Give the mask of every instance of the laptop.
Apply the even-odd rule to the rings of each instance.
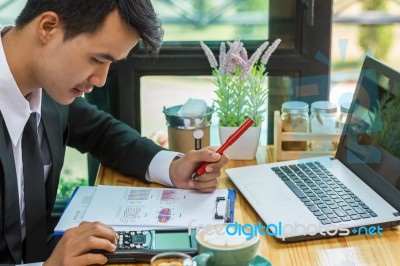
[[[400,77],[400,73],[394,70],[370,56],[366,56],[352,101],[347,119],[338,146],[335,156],[323,156],[243,167],[227,169],[226,172],[228,176],[259,215],[266,225],[258,224],[259,233],[271,235],[283,241],[296,241],[357,234],[378,235],[384,234],[384,228],[400,225]]]

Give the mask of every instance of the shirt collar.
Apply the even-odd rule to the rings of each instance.
[[[32,111],[37,113],[37,123],[39,124],[41,116],[41,107],[42,89],[40,88],[32,92],[25,98],[19,89],[14,79],[6,59],[2,42],[0,37],[0,111],[2,114],[12,142],[14,146],[16,146],[21,136],[26,123]],[[1,28],[0,26],[0,31],[7,30],[7,27]]]

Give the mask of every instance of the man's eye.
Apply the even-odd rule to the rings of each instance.
[[[105,63],[101,61],[96,58],[93,57],[92,60],[97,64],[102,64]]]

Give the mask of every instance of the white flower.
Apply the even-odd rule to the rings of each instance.
[[[217,114],[220,119],[218,123],[222,126],[239,126],[250,115],[255,121],[254,125],[258,127],[264,119],[266,108],[266,103],[268,95],[268,91],[266,79],[266,65],[271,55],[277,48],[281,40],[277,39],[268,49],[269,41],[264,42],[249,58],[246,50],[239,37],[233,42],[222,42],[219,51],[219,70],[217,60],[210,49],[201,40],[200,44],[206,55],[212,69],[212,73],[217,90],[215,91],[217,98],[215,102],[217,110]]]
[[[218,67],[218,63],[210,48],[202,41],[200,41],[200,44],[204,51],[206,55],[208,60],[211,67],[212,68],[216,68]]]
[[[281,39],[278,39],[274,41],[274,42],[268,49],[264,54],[261,59],[260,62],[265,65],[267,64],[269,59],[272,54],[276,49],[277,48],[281,41]]]

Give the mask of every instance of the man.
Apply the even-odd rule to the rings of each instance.
[[[164,150],[149,140],[141,137],[137,132],[86,102],[81,96],[85,93],[90,93],[93,87],[103,87],[111,63],[126,58],[129,52],[141,39],[144,46],[151,52],[157,51],[161,43],[162,33],[159,21],[149,0],[28,0],[14,27],[1,28],[0,58],[0,263],[12,263],[44,261],[44,265],[82,265],[106,263],[106,258],[101,254],[90,253],[94,248],[114,252],[117,235],[111,228],[98,222],[90,223],[86,222],[65,232],[55,248],[47,254],[41,244],[45,238],[37,237],[32,245],[32,236],[39,234],[42,218],[30,218],[41,211],[49,218],[55,198],[66,145],[91,153],[103,164],[115,168],[125,174],[179,188],[194,189],[206,192],[216,190],[222,166],[229,160],[225,155],[221,156],[210,148],[190,152],[184,156]],[[39,170],[32,175],[27,165],[37,159],[31,158],[24,162],[26,154],[36,146],[27,147],[25,128],[29,128],[27,121],[34,121],[35,141],[39,140],[41,158]],[[190,177],[202,161],[210,162],[204,174],[193,181]],[[31,207],[31,201],[40,202],[44,195],[43,203]],[[40,181],[28,182],[34,178],[41,175]],[[47,233],[51,233],[53,228],[47,228]],[[39,187],[32,192],[32,186]],[[40,190],[44,193],[34,193]]]

